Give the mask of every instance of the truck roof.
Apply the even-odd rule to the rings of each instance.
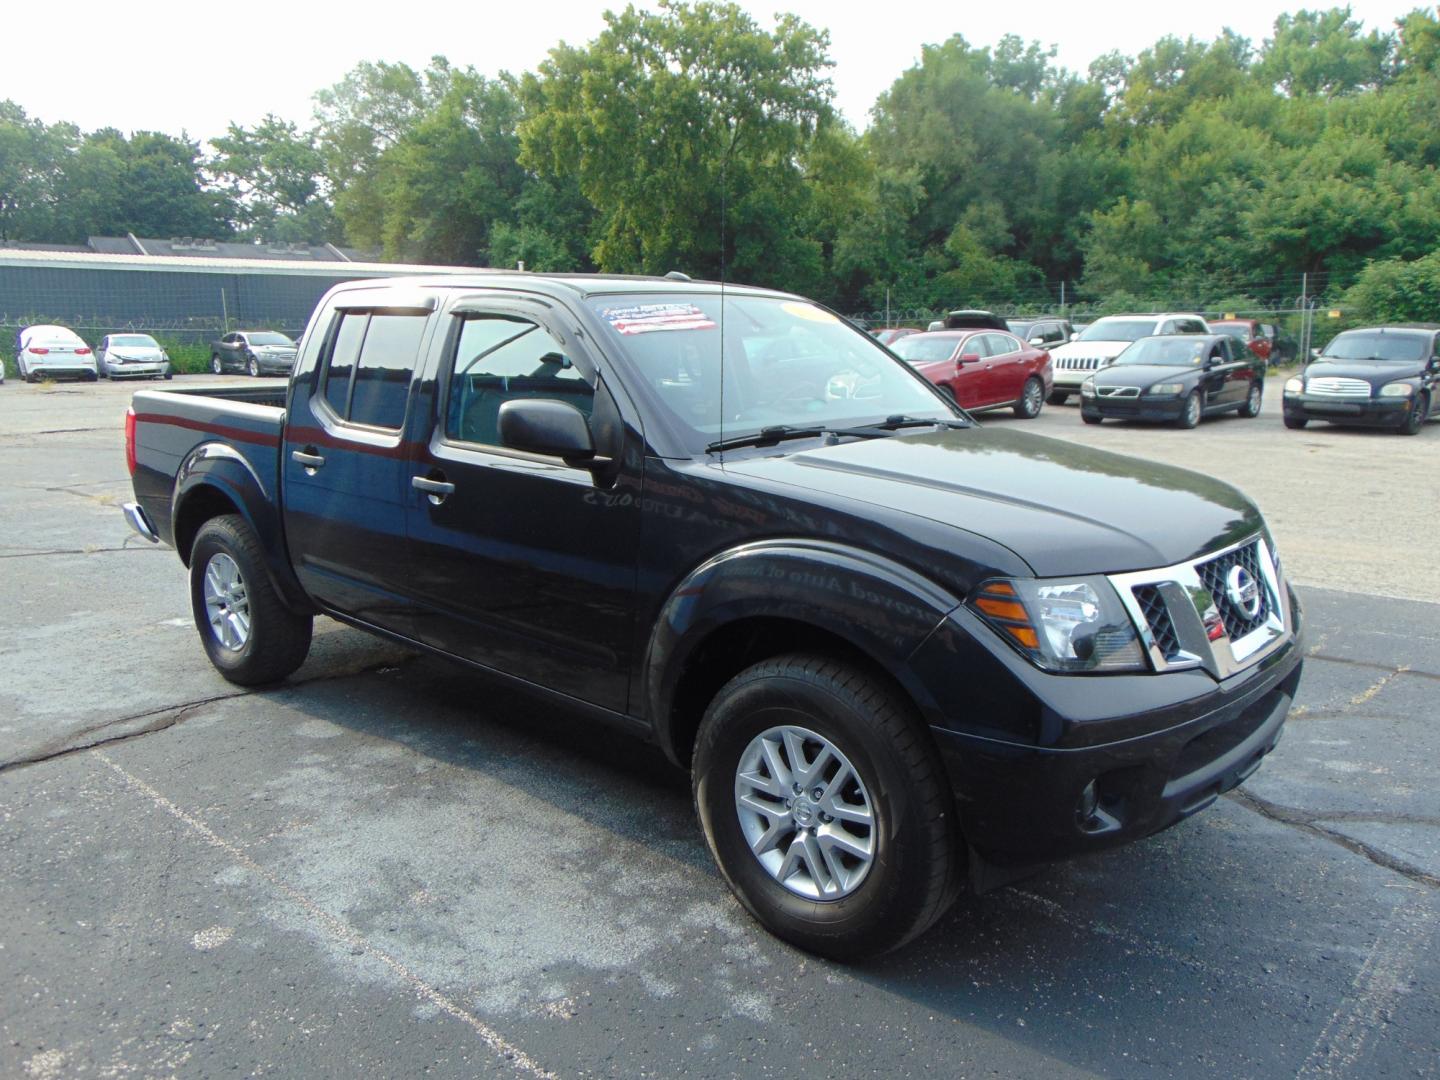
[[[483,289],[510,289],[583,298],[591,296],[633,293],[716,294],[722,292],[750,295],[794,297],[791,293],[780,290],[738,284],[655,276],[583,274],[547,274],[502,270],[478,270],[473,273],[439,276],[410,276],[358,279],[336,289],[390,287],[401,289],[432,288],[452,290]]]

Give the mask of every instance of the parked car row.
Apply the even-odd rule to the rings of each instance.
[[[119,333],[105,336],[93,350],[75,331],[59,325],[39,324],[20,329],[16,343],[16,364],[19,377],[28,382],[60,378],[88,380],[133,378],[172,379],[175,368],[166,350],[151,335],[140,333]],[[272,331],[240,331],[226,335],[211,344],[210,370],[216,374],[238,370],[253,375],[288,375],[294,366],[297,344],[285,334]],[[4,368],[0,364],[0,384],[4,384]]]

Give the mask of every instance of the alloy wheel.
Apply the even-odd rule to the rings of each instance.
[[[752,739],[740,757],[735,776],[734,801],[742,832],[754,855],[769,875],[787,890],[806,899],[832,901],[851,895],[863,883],[875,859],[877,833],[874,804],[863,780],[848,758],[828,739],[806,728],[790,725],[767,729]]]
[[[226,649],[236,651],[243,649],[250,636],[251,614],[246,585],[235,560],[223,552],[218,552],[211,557],[204,570],[203,593],[208,621],[217,642]]]

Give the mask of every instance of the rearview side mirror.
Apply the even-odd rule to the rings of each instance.
[[[1037,336],[1028,339],[1028,343],[1033,346],[1044,346],[1046,338]]]
[[[979,354],[971,353],[966,353],[959,357],[957,362],[962,365],[969,363],[978,362],[981,358]]]
[[[498,434],[502,445],[513,449],[560,458],[571,467],[588,468],[609,463],[596,455],[592,436],[586,417],[576,408],[567,402],[545,399],[519,399],[501,403],[498,415]]]

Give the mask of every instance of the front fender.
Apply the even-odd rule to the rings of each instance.
[[[220,492],[246,521],[260,542],[270,580],[286,605],[296,611],[313,612],[314,608],[290,566],[274,483],[267,487],[250,460],[234,447],[224,443],[210,442],[196,447],[185,457],[178,471],[172,500],[171,533],[182,561],[189,566],[189,545],[180,541],[188,515],[196,500],[210,498],[212,492]]]
[[[839,637],[869,657],[902,685],[928,719],[933,713],[933,699],[908,666],[907,659],[961,600],[912,569],[876,555],[832,542],[807,539],[776,539],[745,544],[716,555],[690,573],[671,593],[661,609],[646,652],[642,699],[663,751],[675,758],[671,726],[677,689],[690,659],[709,636],[729,624],[749,618],[781,619],[804,624]]]

